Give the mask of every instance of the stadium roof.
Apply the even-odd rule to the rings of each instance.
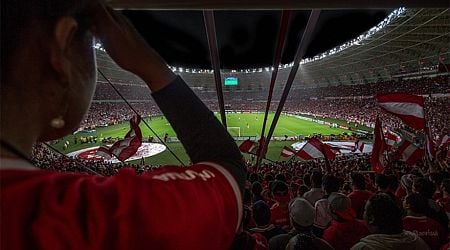
[[[397,9],[396,17],[384,22],[358,37],[321,55],[303,62],[297,74],[293,88],[336,85],[345,84],[360,84],[382,80],[388,80],[400,72],[423,70],[431,70],[441,61],[448,64],[450,53],[450,17],[448,9],[436,9]],[[230,76],[237,76],[242,84],[241,88],[251,90],[264,88],[269,85],[271,69],[268,67],[243,70],[227,70],[223,72],[223,77]],[[99,68],[114,82],[139,82],[140,80],[119,69],[104,52],[97,50]],[[198,69],[187,69],[178,67],[173,69],[181,74],[191,87],[214,87],[214,78],[211,71],[202,72]],[[280,67],[277,85],[281,87],[285,82],[291,67],[287,64]],[[126,2],[112,2],[119,5]]]
[[[403,6],[413,8],[447,8],[449,4],[446,0],[433,1],[423,0],[363,0],[348,0],[344,1],[328,0],[240,0],[191,0],[187,1],[183,0],[154,0],[150,1],[146,0],[110,0],[109,2],[114,8],[123,9],[211,9],[285,9],[317,9],[315,8],[326,9],[377,8],[396,8]]]

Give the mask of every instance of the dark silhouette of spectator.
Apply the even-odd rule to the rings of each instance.
[[[402,215],[401,210],[390,196],[384,193],[380,193],[371,197],[367,203],[364,216],[365,221],[371,234],[363,238],[350,249],[353,250],[374,249],[385,250],[418,250],[429,249],[428,245],[419,237],[413,233],[403,230]]]

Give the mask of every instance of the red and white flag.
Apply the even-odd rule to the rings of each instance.
[[[112,158],[111,152],[110,152],[109,148],[108,148],[104,146],[100,146],[97,150],[95,154],[100,156],[104,158],[109,160],[110,159]]]
[[[416,162],[424,157],[425,153],[424,149],[422,149],[416,146],[412,143],[406,140],[404,140],[400,145],[397,150],[394,156],[394,159],[399,160],[401,160],[405,162],[409,165],[414,165]]]
[[[402,93],[391,93],[387,94],[379,95],[376,97],[379,105],[388,112],[400,118],[404,123],[413,128],[419,130],[424,130],[425,126],[424,98],[420,96]]]
[[[356,152],[358,150],[361,152],[363,152],[365,144],[363,141],[358,140],[355,142],[355,146],[353,146],[352,151],[352,152]]]
[[[281,156],[287,158],[292,156],[295,155],[296,151],[286,146],[284,146],[281,152]]]
[[[374,130],[374,141],[371,158],[371,164],[372,168],[376,173],[380,174],[383,172],[384,168],[384,152],[386,149],[381,122],[378,116],[377,118]]]
[[[256,155],[258,151],[259,145],[258,143],[253,141],[249,139],[243,141],[239,147],[240,151],[244,153],[247,153]]]
[[[311,138],[297,153],[296,151],[296,156],[297,156],[305,160],[311,160],[317,158],[321,158],[325,157],[328,159],[334,159],[336,154],[333,150],[329,145],[325,144],[318,139],[316,138]]]
[[[437,143],[437,147],[442,148],[440,147],[445,147],[450,144],[450,138],[449,134],[445,133],[439,138],[439,139]]]
[[[384,134],[384,136],[386,145],[386,149],[387,151],[391,151],[393,147],[396,143],[400,142],[401,140],[400,136],[399,136],[394,133],[390,131],[386,131],[388,132]]]
[[[350,151],[354,149],[354,146],[353,145],[349,146],[351,145],[340,144],[328,143],[324,143],[329,146],[330,146],[332,150],[336,153],[341,153],[341,150],[346,150]]]
[[[130,131],[125,135],[124,139],[120,140],[116,142],[109,148],[103,146],[98,149],[96,153],[98,155],[106,157],[108,160],[113,155],[122,162],[134,155],[142,144],[142,134],[139,125],[141,117],[137,115],[130,118]],[[109,152],[109,158],[107,157]]]

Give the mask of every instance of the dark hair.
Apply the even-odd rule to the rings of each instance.
[[[445,179],[447,180],[443,180],[442,185],[444,190],[448,193],[450,193],[450,179]]]
[[[309,188],[305,185],[301,185],[298,190],[298,195],[301,196],[305,193],[309,191]]]
[[[289,190],[289,189],[288,185],[285,182],[277,180],[273,182],[272,182],[270,186],[272,193],[275,195],[283,196],[287,194]]]
[[[6,80],[7,74],[13,65],[11,65],[11,61],[16,52],[24,42],[32,42],[27,40],[26,34],[38,27],[42,28],[41,32],[51,32],[56,21],[63,16],[73,16],[79,23],[79,27],[76,33],[81,34],[85,33],[90,25],[88,15],[82,12],[86,12],[87,4],[90,2],[86,0],[48,0],[44,1],[38,0],[30,0],[26,1],[22,0],[16,0],[12,1],[2,2],[1,7],[1,60],[2,84],[4,84],[3,80]]]
[[[304,185],[306,185],[308,187],[312,186],[311,185],[311,175],[309,174],[304,174],[303,177],[303,181]]]
[[[274,180],[274,178],[272,174],[266,174],[264,178],[265,181],[269,183],[269,182]]]
[[[399,186],[399,182],[398,178],[394,175],[390,174],[392,175],[388,175],[387,177],[389,181],[389,188],[394,191],[397,190],[398,186]]]
[[[383,190],[388,188],[390,184],[390,180],[389,179],[386,175],[382,174],[378,175],[377,174],[375,181],[377,185],[380,189],[384,189]]]
[[[350,177],[351,177],[352,185],[356,186],[357,188],[361,190],[365,190],[366,185],[364,176],[360,173],[352,173]]]
[[[402,220],[402,212],[396,204],[394,200],[388,195],[383,193],[374,195],[370,198],[366,206],[366,217],[372,217],[373,219],[372,225],[376,226],[381,233],[392,234],[396,234],[401,233],[403,229]]]
[[[252,207],[253,216],[254,222],[255,220],[256,225],[262,225],[260,226],[266,225],[270,223],[271,216],[271,212],[269,206],[265,202],[260,200],[260,201],[255,202]]]
[[[263,192],[262,185],[258,182],[257,181],[253,183],[251,189],[253,195],[261,195],[262,190]]]
[[[311,179],[311,183],[316,187],[320,187],[322,184],[322,173],[318,172],[319,171],[314,171],[311,176],[310,179]]]
[[[327,194],[329,194],[333,192],[338,192],[340,187],[340,181],[337,177],[330,175],[325,175],[324,177],[323,175],[322,185]]]
[[[405,198],[405,202],[408,206],[409,204],[409,209],[413,212],[419,214],[426,214],[429,209],[428,200],[424,197],[421,195],[417,193],[414,193],[409,195]]]
[[[425,198],[430,199],[431,199],[436,189],[436,187],[431,181],[426,178],[422,177],[423,178],[418,178],[414,181],[413,186],[416,191],[417,192],[425,197]]]
[[[430,173],[429,180],[438,185],[440,185],[442,182],[444,178],[443,179],[443,174],[439,172],[432,172],[434,173]]]
[[[250,173],[248,177],[248,180],[252,183],[258,181],[259,181],[259,177],[257,173]]]
[[[281,181],[286,182],[286,178],[285,175],[284,175],[280,173],[281,174],[277,174],[275,177],[275,180],[277,180]]]

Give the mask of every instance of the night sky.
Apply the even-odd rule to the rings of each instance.
[[[124,11],[125,14],[149,43],[165,58],[169,65],[193,68],[211,68],[202,11]],[[281,11],[215,11],[216,30],[222,69],[238,69],[270,66],[272,63]],[[381,22],[392,10],[332,10],[322,12],[314,33],[312,42],[308,49],[305,57],[312,57],[354,38]],[[283,56],[282,63],[291,63],[311,11],[294,11],[290,23],[287,43]]]

